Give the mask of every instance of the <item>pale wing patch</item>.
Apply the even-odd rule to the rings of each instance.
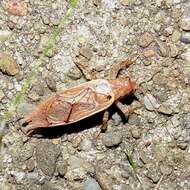
[[[96,92],[102,94],[111,96],[109,95],[112,95],[112,90],[111,86],[108,81],[104,80],[101,80],[97,83],[96,88]]]

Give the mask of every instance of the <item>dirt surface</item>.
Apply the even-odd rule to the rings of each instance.
[[[0,160],[0,189],[5,190],[90,190],[138,190],[142,189],[149,190],[190,190],[190,184],[190,87],[190,2],[186,0],[80,0],[73,15],[61,34],[55,47],[48,55],[41,70],[31,85],[18,107],[12,122],[10,123],[8,132],[3,139]],[[30,138],[25,136],[20,129],[22,118],[33,110],[41,100],[62,90],[76,85],[86,81],[80,70],[76,67],[75,62],[77,61],[86,66],[86,72],[95,69],[98,78],[107,78],[111,65],[127,58],[136,58],[133,65],[121,71],[120,76],[130,76],[140,87],[135,94],[136,98],[130,96],[130,100],[123,101],[133,106],[142,105],[125,121],[122,114],[113,106],[109,109],[111,114],[109,120],[108,130],[96,139],[96,134],[100,130],[102,115],[100,114],[85,121],[66,128],[57,127],[49,130],[45,130]],[[0,1],[0,112],[2,116],[12,99],[19,90],[30,72],[35,61],[39,56],[50,34],[68,8],[69,2],[64,0],[51,1],[27,0],[19,5],[21,10],[12,10],[9,6],[12,1]],[[125,152],[130,152],[136,171],[132,168]]]

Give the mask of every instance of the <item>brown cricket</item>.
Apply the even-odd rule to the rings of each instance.
[[[129,77],[121,78],[117,78],[119,71],[126,66],[129,66],[133,62],[130,60],[126,60],[113,65],[110,74],[109,79],[97,79],[89,81],[75,87],[70,88],[65,90],[54,96],[49,98],[41,103],[36,109],[35,111],[30,114],[24,119],[24,123],[25,127],[23,128],[25,133],[29,134],[36,129],[41,128],[45,128],[59,126],[65,126],[69,124],[75,123],[88,117],[100,112],[104,111],[102,130],[106,130],[108,118],[109,114],[108,109],[113,103],[127,116],[129,114],[130,110],[129,106],[124,105],[119,101],[123,98],[134,92],[136,89],[136,84]]]

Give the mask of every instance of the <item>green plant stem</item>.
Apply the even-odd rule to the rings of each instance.
[[[20,103],[22,100],[24,95],[28,89],[33,80],[36,76],[38,74],[39,70],[43,65],[43,61],[47,55],[54,47],[56,43],[56,40],[60,35],[64,26],[66,25],[73,13],[73,12],[77,5],[78,1],[79,0],[71,0],[70,2],[70,6],[65,15],[61,18],[58,26],[54,29],[52,34],[48,41],[46,46],[43,50],[42,53],[39,58],[36,62],[29,75],[22,85],[21,90],[17,93],[15,97],[11,102],[8,108],[8,111],[5,112],[1,121],[0,132],[0,143],[4,133],[5,124],[12,119],[13,115],[14,114],[17,107]]]
[[[133,152],[131,152],[126,149],[125,152],[125,154],[130,165],[132,170],[132,172],[135,176],[137,168],[137,164],[135,160],[134,161]]]

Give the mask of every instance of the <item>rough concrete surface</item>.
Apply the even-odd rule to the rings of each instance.
[[[9,131],[3,139],[0,160],[0,189],[7,190],[98,190],[183,190],[190,190],[190,67],[190,2],[186,0],[79,0],[78,4],[73,15],[61,34],[54,48],[48,55],[41,70],[31,85],[18,108],[13,121],[9,125]],[[114,106],[110,108],[110,115],[107,132],[96,137],[101,125],[101,114],[91,118],[87,121],[67,128],[56,127],[50,130],[44,130],[38,134],[27,138],[20,129],[22,117],[31,112],[41,100],[62,90],[82,83],[87,80],[75,64],[76,60],[84,65],[87,72],[94,69],[98,78],[107,78],[111,65],[128,58],[135,59],[134,63],[120,72],[119,77],[129,76],[140,86],[135,93],[136,97],[130,97],[131,101],[126,100],[125,104],[131,104],[137,107],[127,120],[123,120],[123,115]],[[0,6],[0,117],[7,108],[10,102],[15,95],[21,88],[23,82],[27,77],[40,54],[54,28],[59,22],[59,18],[64,15],[69,5],[69,1],[63,0],[49,0],[43,1],[37,0],[13,1],[2,0]],[[134,172],[127,157],[126,152],[132,152],[132,158],[136,166],[136,172]],[[14,6],[13,2],[19,3],[15,11]]]

